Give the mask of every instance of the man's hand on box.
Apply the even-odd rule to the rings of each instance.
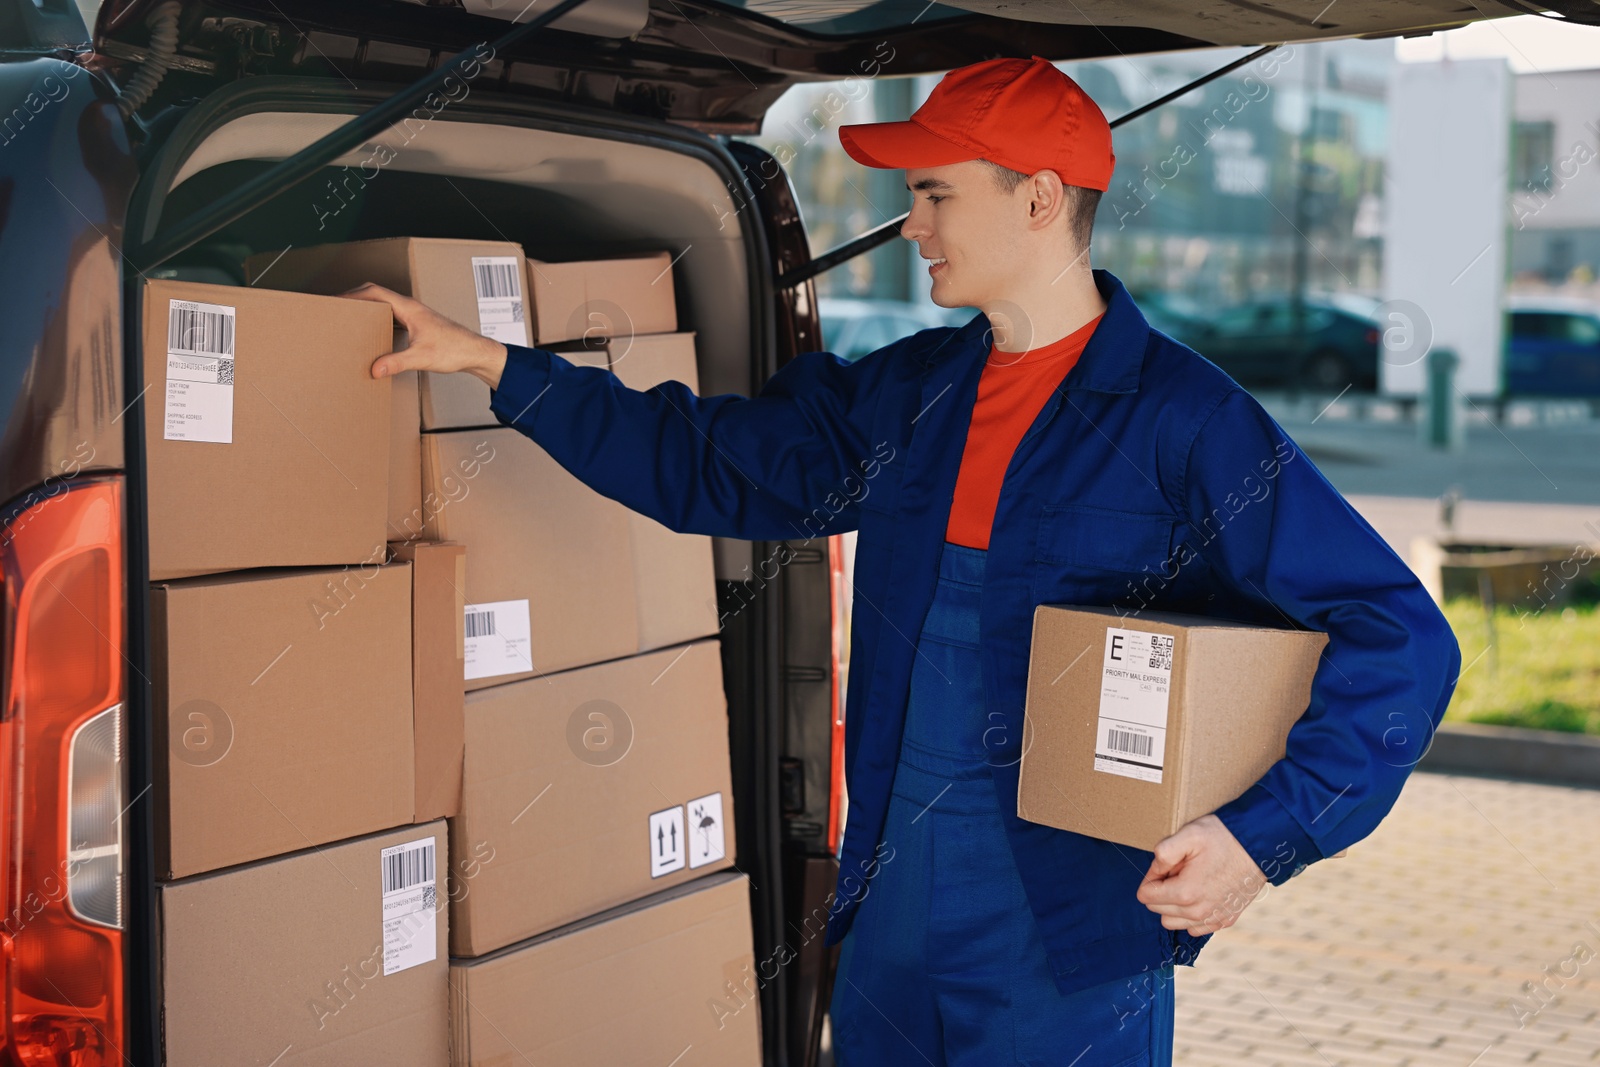
[[[409,341],[405,348],[383,355],[372,364],[371,373],[375,379],[414,369],[440,373],[461,372],[472,374],[496,390],[507,359],[507,351],[502,343],[483,336],[439,314],[418,301],[373,283],[368,283],[339,295],[346,297],[384,302],[391,306],[396,326],[406,331]]]
[[[1137,892],[1137,899],[1162,917],[1162,925],[1169,930],[1186,929],[1192,936],[1202,936],[1231,926],[1268,881],[1258,865],[1217,816],[1209,813],[1189,823],[1155,845],[1151,866]]]

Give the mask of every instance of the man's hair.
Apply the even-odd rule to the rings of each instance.
[[[1096,210],[1103,194],[1100,190],[1063,184],[1070,230],[1077,249],[1081,252],[1089,247]],[[979,159],[991,172],[1000,191],[1011,195],[1020,184],[1031,176],[985,159]]]

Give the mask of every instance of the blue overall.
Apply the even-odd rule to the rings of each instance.
[[[975,1065],[1025,1064],[1034,1067],[1165,1067],[1172,1061],[1173,969],[1170,963],[1143,977],[1114,979],[1065,996],[1059,993],[1012,854],[989,769],[995,750],[985,733],[997,727],[985,717],[978,656],[979,610],[987,551],[944,542],[935,595],[920,632],[901,747],[878,859],[851,929],[843,940],[830,1012],[838,1067],[871,1067],[888,1064]]]

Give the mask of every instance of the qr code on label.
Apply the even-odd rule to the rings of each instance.
[[[1151,635],[1151,652],[1149,665],[1150,669],[1172,669],[1173,661],[1174,637],[1169,635]]]
[[[436,887],[430,884],[423,887],[422,898],[422,904],[425,909],[437,909],[437,900]]]
[[[219,384],[230,386],[234,384],[234,359],[218,359],[217,380]]]

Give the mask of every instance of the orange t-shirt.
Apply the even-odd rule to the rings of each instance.
[[[945,539],[964,546],[987,549],[1003,478],[1013,453],[1049,397],[1079,358],[1102,316],[1098,316],[1073,333],[1049,345],[1022,353],[1007,353],[992,349],[983,368],[957,479]]]

